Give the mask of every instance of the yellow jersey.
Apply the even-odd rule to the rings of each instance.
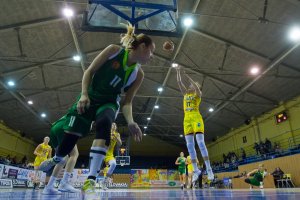
[[[201,98],[195,93],[188,93],[184,95],[184,99],[183,103],[184,113],[186,114],[192,112],[199,112],[199,107],[201,102]]]
[[[50,152],[51,148],[50,145],[47,145],[43,143],[39,146],[41,147],[38,152],[39,153],[43,156],[39,156],[42,158],[48,158],[48,156]]]
[[[113,155],[116,143],[117,143],[117,138],[121,135],[117,132],[113,132],[112,136],[111,134],[111,139],[110,144],[107,151],[106,156],[107,157],[113,157]]]
[[[34,163],[35,168],[36,167],[40,165],[43,161],[47,160],[49,154],[51,149],[50,145],[47,145],[43,143],[41,145],[40,143],[40,148],[38,149],[38,153],[42,155],[40,156],[36,156]]]

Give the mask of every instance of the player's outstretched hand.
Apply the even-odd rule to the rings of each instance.
[[[142,132],[137,123],[133,122],[135,123],[128,124],[128,127],[131,134],[136,142],[138,142],[142,141]]]

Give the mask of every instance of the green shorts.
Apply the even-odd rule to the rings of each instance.
[[[186,169],[184,168],[178,168],[178,171],[180,175],[186,174]]]
[[[53,124],[51,128],[50,137],[50,146],[54,149],[58,147],[61,143],[65,133],[64,132],[63,128],[66,118],[66,116],[64,116]]]
[[[78,114],[77,109],[77,102],[71,107],[66,115],[62,118],[56,122],[54,123],[53,132],[55,132],[55,135],[60,135],[61,129],[65,132],[74,133],[82,137],[86,136],[90,131],[91,127],[91,123],[96,120],[97,116],[101,114],[104,110],[109,109],[113,109],[116,115],[119,108],[119,105],[116,103],[108,103],[104,101],[102,104],[95,104],[91,103],[90,107],[82,114]],[[62,140],[58,140],[59,143]]]
[[[255,178],[248,178],[244,180],[246,181],[245,182],[254,186],[260,186],[260,181]]]

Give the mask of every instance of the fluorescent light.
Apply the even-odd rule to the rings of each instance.
[[[77,55],[74,55],[73,58],[73,60],[78,62],[79,61],[81,60],[81,56]]]
[[[64,8],[63,10],[63,14],[68,18],[69,18],[73,16],[74,16],[74,11],[72,9],[68,8]]]
[[[178,64],[176,63],[172,63],[172,65],[170,65],[174,68],[177,68],[178,66]]]
[[[145,136],[148,134],[143,134]]]
[[[260,69],[257,67],[255,66],[250,69],[250,73],[253,75],[257,75],[259,73]]]
[[[300,41],[300,27],[293,27],[292,29],[291,27],[289,34],[289,38],[293,41],[297,42]]]
[[[154,108],[157,109],[159,108],[159,105],[155,105]]]
[[[28,100],[27,102],[30,106],[31,104],[32,106],[33,102],[32,100]]]
[[[193,19],[189,17],[186,17],[183,21],[184,26],[188,27],[187,28],[192,26],[193,22]]]
[[[162,86],[161,88],[160,86],[157,90],[158,92],[162,92],[163,90]]]
[[[209,112],[213,112],[215,110],[213,108],[209,108]]]
[[[11,87],[15,86],[15,82],[11,80],[7,82],[7,85]]]
[[[149,117],[146,119],[149,121],[152,119]]]
[[[147,126],[144,126],[144,129],[147,129]]]
[[[45,113],[41,113],[41,117],[44,118],[47,116]]]
[[[181,137],[183,137],[182,133],[180,136]]]

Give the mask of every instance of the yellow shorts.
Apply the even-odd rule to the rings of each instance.
[[[109,161],[114,160],[115,160],[114,156],[106,156],[105,159],[105,163],[109,163]]]
[[[47,157],[36,157],[33,165],[35,166],[33,167],[39,167],[41,163],[45,161],[46,159],[47,161]]]
[[[193,133],[200,133],[198,132],[204,133],[204,124],[203,119],[200,113],[198,112],[192,112],[190,113],[185,113],[184,120],[184,133],[185,135]]]

